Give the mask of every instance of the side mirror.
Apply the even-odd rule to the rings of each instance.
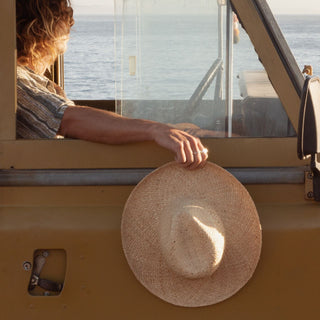
[[[299,119],[298,138],[298,156],[300,159],[304,159],[316,154],[320,152],[320,77],[307,77],[302,91],[300,113]]]
[[[320,164],[317,160],[317,154],[320,153],[320,77],[307,77],[302,91],[300,112],[298,134],[298,157],[301,159],[311,157],[311,163],[310,165],[313,176],[313,191],[315,201],[320,201]]]

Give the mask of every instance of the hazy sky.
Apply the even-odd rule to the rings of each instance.
[[[278,14],[320,14],[320,4],[319,0],[300,0],[296,1],[292,0],[267,0],[267,1],[273,12],[273,13]]]
[[[320,0],[300,0],[296,1],[292,0],[267,0],[274,14],[320,14]],[[114,0],[71,0],[75,10],[75,14],[112,14],[113,10]]]

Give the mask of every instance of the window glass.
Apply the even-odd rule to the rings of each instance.
[[[223,82],[223,56],[222,36],[224,24],[220,23],[225,6],[221,6],[215,1],[176,1],[164,0],[162,1],[126,1],[124,6],[119,10],[122,14],[122,23],[117,34],[121,40],[117,51],[121,60],[120,68],[117,72],[120,84],[116,91],[117,97],[121,102],[118,106],[118,112],[126,116],[150,119],[169,123],[190,130],[195,128],[212,129],[216,123],[220,129],[224,127],[225,114],[223,108],[218,107],[222,103]],[[120,7],[124,2],[117,1]]]
[[[246,32],[241,26],[235,16],[234,27],[233,66],[233,80],[233,131],[234,135],[260,137],[276,137],[295,136],[296,134],[290,122],[278,96],[269,80],[268,76],[256,53],[250,40]]]
[[[279,137],[296,135],[277,95],[269,81],[266,73],[246,33],[237,22],[237,17],[229,13],[224,1],[177,1],[166,0],[158,1],[140,0],[124,1],[118,0],[117,5],[118,19],[116,36],[117,42],[116,57],[119,61],[116,72],[117,80],[116,96],[117,102],[117,112],[129,117],[150,119],[167,123],[202,137],[237,137],[242,136],[265,137]],[[228,14],[230,14],[230,34],[226,26]],[[232,40],[234,38],[231,49],[227,50],[227,42]],[[231,102],[227,98],[231,93]],[[226,74],[229,69],[234,72]]]

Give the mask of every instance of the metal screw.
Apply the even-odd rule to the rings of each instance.
[[[44,256],[46,259],[49,255],[49,252],[45,251],[42,253],[43,258]]]
[[[25,271],[30,271],[32,268],[32,264],[30,262],[26,261],[23,263],[23,267]]]
[[[308,198],[310,199],[314,198],[314,193],[312,192],[308,192],[307,195]]]
[[[307,178],[308,176],[308,179],[312,180],[313,178],[313,174],[312,173],[308,173]]]

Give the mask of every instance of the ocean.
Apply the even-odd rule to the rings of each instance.
[[[92,99],[113,100],[118,95],[120,62],[118,49],[115,53],[114,20],[113,16],[82,16],[75,17],[76,22],[73,28],[65,57],[65,89],[70,99]],[[165,54],[160,63],[153,63],[142,71],[147,75],[150,71],[152,75],[147,93],[143,92],[144,97],[149,94],[147,98],[154,99],[162,98],[171,99],[188,99],[214,60],[210,51],[212,46],[217,46],[212,42],[208,44],[205,40],[211,31],[208,27],[207,33],[196,28],[194,21],[188,25],[187,21],[181,21],[183,36],[183,41],[178,42],[173,45],[174,40],[165,36],[170,35],[169,24],[164,23],[162,32],[158,34],[167,40],[161,47]],[[320,75],[320,16],[287,16],[281,15],[276,18],[301,70],[305,64],[313,66],[314,74]],[[238,97],[239,93],[236,82],[238,73],[246,69],[263,69],[256,55],[244,30],[240,30],[240,42],[234,45],[234,97]],[[152,52],[152,46],[147,54],[143,53],[144,57],[161,56],[158,46],[157,52]],[[137,98],[135,87],[126,92],[126,98]],[[204,38],[198,43],[194,42],[199,38],[200,30]],[[143,49],[147,49],[148,40],[145,35],[144,45]],[[203,50],[204,44],[209,50]],[[185,68],[187,61],[190,68]],[[161,91],[163,96],[158,96]],[[177,51],[180,55],[177,59]],[[195,60],[189,61],[190,57]]]

